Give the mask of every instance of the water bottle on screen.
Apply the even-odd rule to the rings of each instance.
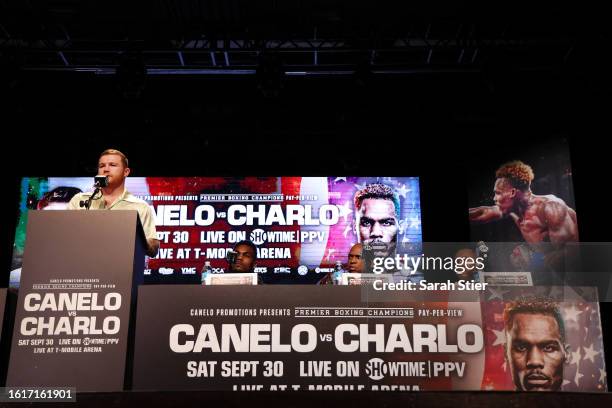
[[[344,274],[344,270],[341,261],[337,261],[333,275],[333,284],[337,285],[341,285],[342,283],[342,275]]]
[[[210,262],[211,261],[205,261],[204,267],[203,267],[201,275],[201,283],[202,285],[206,285],[206,279],[212,272],[212,268]]]

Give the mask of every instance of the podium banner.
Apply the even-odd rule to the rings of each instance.
[[[136,211],[62,211],[44,212],[32,211],[29,216],[28,234],[12,339],[7,385],[13,387],[74,387],[79,391],[122,391],[124,384],[132,297],[133,279],[142,275],[144,253],[137,234],[138,218]]]
[[[423,292],[421,299],[395,295],[382,300],[357,286],[295,287],[291,286],[224,287],[157,286],[140,288],[136,333],[133,386],[135,390],[331,391],[340,390],[416,391],[421,390],[524,390],[603,391],[607,390],[598,304],[592,289],[545,288],[489,289],[476,295],[475,301],[453,301],[457,296],[451,292],[436,292],[434,297]]]

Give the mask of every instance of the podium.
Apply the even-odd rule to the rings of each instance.
[[[126,359],[130,341],[130,321],[135,309],[137,286],[142,282],[146,240],[136,211],[30,211],[28,215],[27,234],[7,378],[7,387],[76,387],[77,392],[99,392],[122,391],[130,369]]]

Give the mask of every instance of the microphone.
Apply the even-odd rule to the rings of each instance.
[[[94,177],[94,187],[99,188],[107,187],[108,185],[108,176],[101,176],[99,175]]]
[[[230,265],[235,263],[238,255],[238,253],[230,249],[230,250],[227,251],[226,255],[226,259],[227,261]]]
[[[79,204],[81,207],[85,207],[89,211],[91,204],[94,199],[98,199],[101,197],[96,197],[97,194],[100,193],[101,188],[108,187],[108,177],[99,175],[94,177],[94,183],[93,187],[95,188],[93,194],[86,200],[81,201]]]

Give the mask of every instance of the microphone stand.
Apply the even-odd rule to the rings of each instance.
[[[95,180],[94,185],[95,189],[92,195],[87,200],[83,200],[79,202],[80,207],[85,207],[86,210],[89,210],[93,200],[100,199],[101,195],[98,197],[95,196],[100,193],[102,188],[108,186],[108,180],[106,176],[97,176],[93,179]]]
[[[94,199],[98,199],[101,197],[95,198],[95,197],[97,194],[101,192],[101,187],[96,187],[92,195],[86,200],[80,202],[80,206],[83,207],[85,207],[86,210],[89,210],[92,202]]]

